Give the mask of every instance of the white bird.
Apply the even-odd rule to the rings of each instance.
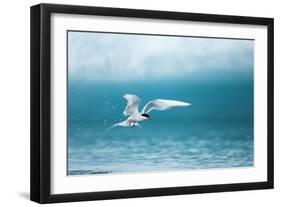
[[[157,99],[148,102],[143,108],[141,112],[139,112],[138,108],[140,104],[141,100],[138,96],[130,94],[126,94],[122,97],[127,101],[127,105],[123,113],[125,117],[126,116],[130,116],[127,119],[121,122],[114,124],[110,129],[118,126],[125,127],[135,127],[133,126],[141,127],[139,123],[140,122],[151,119],[150,115],[148,113],[153,110],[165,110],[169,109],[173,107],[178,107],[189,106],[192,104],[190,103],[175,100]]]

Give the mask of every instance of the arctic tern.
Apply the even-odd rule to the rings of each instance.
[[[165,110],[169,109],[173,107],[178,107],[189,106],[192,104],[190,103],[175,100],[157,99],[149,101],[143,108],[141,112],[139,112],[138,108],[140,104],[141,100],[138,96],[131,94],[126,94],[122,97],[127,101],[127,105],[123,113],[124,116],[128,116],[129,117],[125,120],[121,122],[115,124],[109,129],[120,126],[123,127],[133,127],[138,126],[136,127],[140,127],[142,126],[138,123],[147,120],[151,120],[151,115],[147,114],[153,110]]]

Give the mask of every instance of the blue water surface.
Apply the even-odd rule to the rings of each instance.
[[[253,152],[253,74],[251,69],[247,72],[230,74],[226,73],[188,77],[173,79],[126,81],[119,82],[93,81],[68,80],[68,175],[144,172],[221,168],[242,167],[253,166],[254,161]],[[127,93],[136,94],[142,99],[141,108],[150,100],[158,98],[179,100],[193,103],[190,107],[175,108],[167,111],[151,111],[152,120],[141,123],[143,128],[117,128],[106,130],[115,123],[127,118],[122,115],[126,103],[122,96]]]

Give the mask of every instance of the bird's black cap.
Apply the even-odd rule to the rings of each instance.
[[[142,114],[142,116],[149,118],[150,118],[150,115],[146,114]]]

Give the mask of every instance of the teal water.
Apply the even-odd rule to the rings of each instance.
[[[82,81],[69,78],[68,87],[68,175],[115,173],[144,172],[201,169],[217,168],[246,167],[253,166],[254,159],[253,154],[253,92],[252,69],[247,72],[214,74],[197,77],[167,80],[142,80],[131,82]],[[165,111],[151,111],[152,120],[141,123],[143,128],[115,128],[108,131],[107,129],[115,123],[125,119],[122,113],[125,107],[125,100],[121,97],[127,93],[137,94],[142,100],[141,109],[148,100],[157,98],[181,100],[193,103],[191,107],[177,108]]]

